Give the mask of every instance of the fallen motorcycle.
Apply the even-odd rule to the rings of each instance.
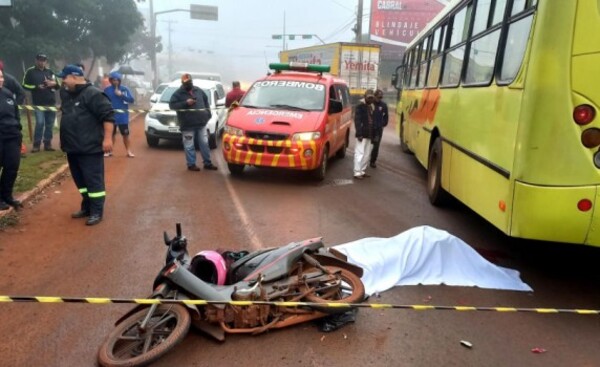
[[[226,333],[243,333],[256,335],[272,329],[277,329],[325,317],[333,313],[346,312],[346,308],[319,306],[318,303],[357,303],[364,299],[364,286],[360,279],[363,269],[347,262],[344,256],[334,250],[325,248],[320,238],[316,238],[246,254],[228,266],[221,255],[214,251],[203,251],[191,258],[187,250],[187,239],[181,234],[181,227],[178,222],[176,236],[170,239],[164,232],[164,241],[167,246],[166,264],[155,279],[151,298],[165,300],[203,300],[224,302],[198,305],[183,303],[139,304],[116,322],[116,326],[99,349],[98,360],[101,366],[142,366],[154,362],[182,341],[192,325],[197,329],[220,341],[224,341]],[[293,307],[271,304],[259,304],[265,302],[308,302],[318,304],[308,307]],[[242,306],[230,301],[252,301]]]

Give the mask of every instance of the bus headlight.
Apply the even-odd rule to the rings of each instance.
[[[318,132],[304,132],[302,133],[297,133],[292,136],[291,140],[294,141],[307,141],[316,140],[320,138],[322,133]]]

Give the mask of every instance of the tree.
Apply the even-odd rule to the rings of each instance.
[[[150,60],[150,58],[152,47],[155,48],[156,53],[160,53],[162,49],[161,37],[159,36],[152,40],[150,32],[144,29],[139,28],[130,40],[128,46],[126,47],[127,53],[120,59],[121,63],[126,64],[133,60],[143,58]]]
[[[8,71],[20,76],[25,68],[33,63],[34,57],[39,52],[46,53],[54,65],[79,61],[90,57],[94,60],[104,56],[110,64],[117,62],[130,52],[128,48],[133,37],[143,26],[143,19],[136,6],[134,0],[79,0],[75,1],[55,0],[19,0],[14,3],[13,7],[0,9],[0,58],[4,59]]]

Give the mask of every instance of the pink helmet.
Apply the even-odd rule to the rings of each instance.
[[[190,268],[191,272],[204,281],[214,284],[220,285],[224,285],[226,280],[227,272],[226,264],[222,256],[217,251],[207,250],[206,251],[202,251],[195,255],[191,263]]]

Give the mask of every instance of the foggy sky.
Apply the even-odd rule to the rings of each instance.
[[[171,29],[172,53],[172,70],[207,71],[221,73],[226,84],[233,80],[249,83],[268,72],[267,63],[278,61],[278,52],[282,50],[283,40],[272,40],[272,34],[283,34],[285,13],[285,34],[315,34],[327,43],[336,42],[351,42],[354,37],[353,28],[356,22],[357,0],[207,0],[201,1],[181,0],[154,0],[154,12],[176,9],[188,9],[191,3],[218,7],[218,21],[191,20],[189,12],[177,12],[157,15],[157,34],[163,37],[163,52],[158,55],[160,75],[163,80],[168,74],[169,25]],[[298,48],[322,44],[319,40],[313,37],[312,41],[299,39],[286,41],[287,48]],[[368,32],[370,1],[365,0],[363,12],[363,33]],[[145,17],[149,16],[148,1],[138,4],[139,10]]]

